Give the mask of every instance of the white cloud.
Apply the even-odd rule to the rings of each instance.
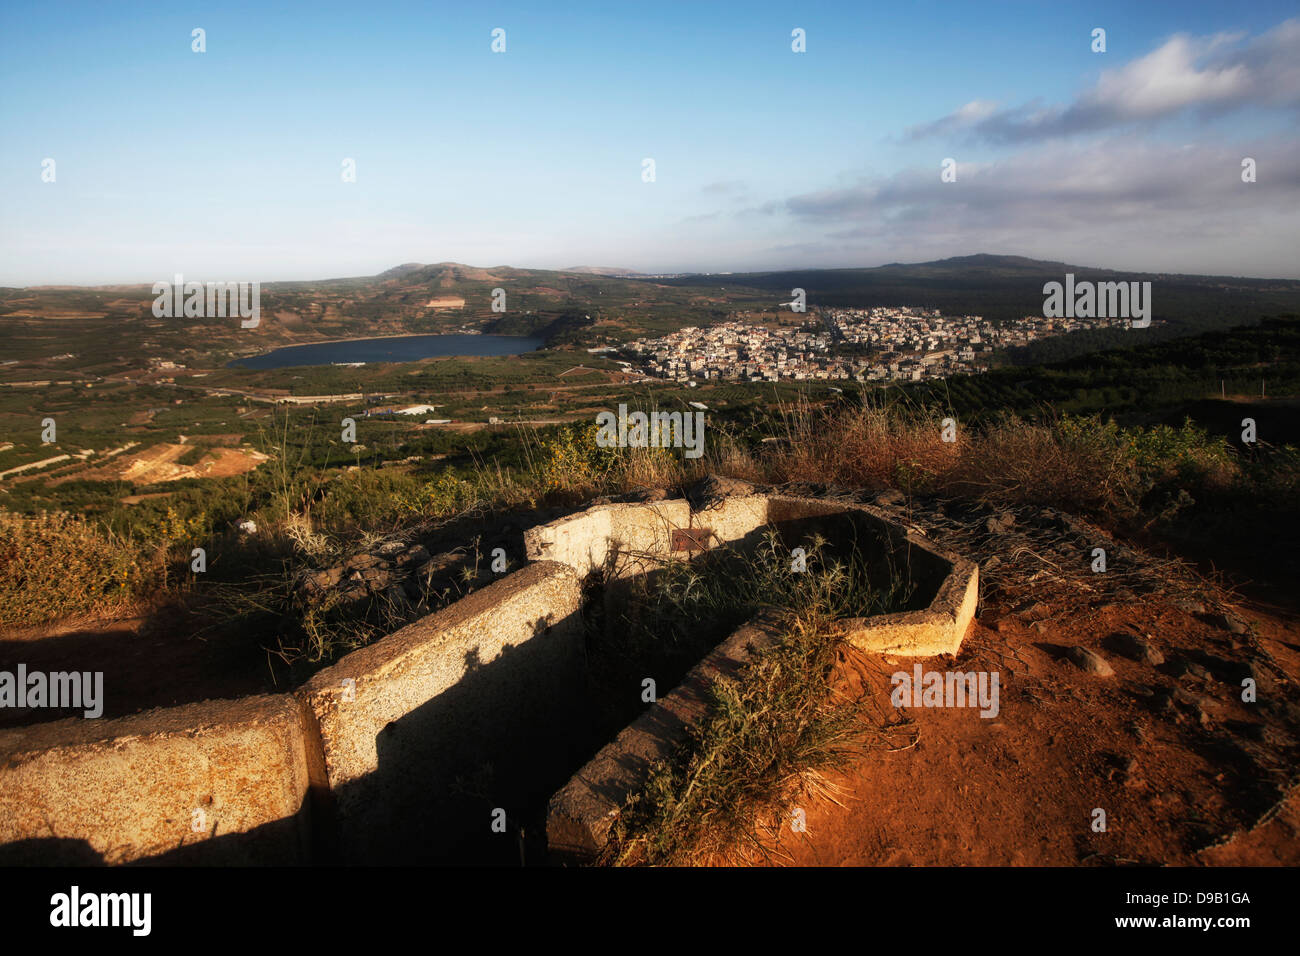
[[[908,129],[907,136],[912,139],[964,131],[985,140],[1009,142],[1047,138],[1166,119],[1188,110],[1219,112],[1250,107],[1300,108],[1300,20],[1292,19],[1249,41],[1238,34],[1219,34],[1198,38],[1179,33],[1151,52],[1119,68],[1103,71],[1095,85],[1064,106],[1043,107],[1033,104],[993,110],[987,101],[974,100],[946,117]]]

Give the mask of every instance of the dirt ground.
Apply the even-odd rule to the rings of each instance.
[[[1300,862],[1300,694],[1300,623],[1289,601],[1278,606],[1220,591],[1194,575],[1132,551],[1124,579],[1070,572],[1058,565],[1077,543],[1068,535],[1036,527],[1019,515],[1020,541],[996,533],[966,544],[978,557],[1003,554],[1002,567],[985,576],[982,608],[957,657],[922,660],[923,670],[998,673],[1000,712],[986,719],[976,707],[893,707],[890,675],[913,670],[915,659],[890,660],[853,651],[842,654],[837,680],[843,692],[862,702],[869,730],[863,751],[844,772],[828,775],[831,795],[797,797],[775,847],[773,862],[797,865],[1294,865]],[[1087,648],[1114,671],[1101,675],[1074,663],[1071,648]],[[1116,634],[1140,638],[1157,652],[1132,659],[1116,649],[1133,645]],[[1243,702],[1243,680],[1255,680],[1257,701]],[[794,805],[804,810],[807,832],[794,832]],[[945,535],[923,516],[915,516],[919,526],[941,540]],[[1095,827],[1098,809],[1105,811],[1105,830]]]
[[[177,460],[194,446],[180,443],[163,443],[144,449],[120,455],[111,462],[59,477],[61,482],[75,479],[94,480],[121,480],[140,485],[191,478],[236,476],[253,470],[266,460],[268,456],[254,450],[225,447],[210,448],[194,465],[179,465]]]
[[[939,501],[926,506],[893,506],[902,520],[981,565],[981,609],[957,657],[923,660],[923,670],[997,673],[999,713],[986,719],[975,707],[894,708],[889,677],[916,663],[845,651],[837,674],[841,691],[862,703],[868,730],[863,747],[846,770],[827,777],[831,792],[796,797],[807,832],[783,825],[771,861],[796,865],[1295,865],[1300,863],[1300,693],[1300,623],[1295,594],[1233,592],[1207,581],[1186,565],[1116,542],[1089,525],[1047,509],[1002,512]],[[248,634],[196,639],[188,622],[163,616],[93,625],[68,625],[8,633],[0,642],[0,665],[21,660],[32,670],[58,670],[70,661],[111,674],[107,716],[189,700],[229,697],[272,688],[266,658]],[[1112,564],[1104,574],[1090,571],[1088,559],[1096,545],[1106,548]],[[10,711],[0,726],[58,716]],[[1114,672],[1087,671],[1076,659],[1105,671],[1075,649],[1087,649]],[[1243,679],[1256,682],[1256,701],[1242,701]],[[1156,653],[1131,657],[1135,639]],[[1105,812],[1105,830],[1095,829],[1098,809]]]

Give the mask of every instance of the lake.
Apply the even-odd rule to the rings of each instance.
[[[436,356],[508,356],[536,350],[544,345],[543,339],[517,336],[457,334],[429,334],[384,338],[363,339],[283,347],[264,354],[234,361],[228,366],[258,369],[274,369],[295,366],[330,365],[336,363],[408,362]]]

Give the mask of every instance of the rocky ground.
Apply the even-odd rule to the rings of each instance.
[[[982,576],[980,612],[957,658],[924,661],[925,670],[998,672],[1001,710],[993,719],[962,708],[894,708],[890,701],[890,675],[915,663],[846,651],[841,660],[841,689],[862,701],[869,728],[865,752],[818,797],[802,799],[807,832],[784,827],[772,859],[800,864],[947,865],[1295,864],[1300,861],[1300,804],[1295,787],[1300,780],[1300,629],[1293,608],[1244,599],[1200,576],[1191,567],[1114,541],[1095,527],[1050,509],[995,509],[967,502],[912,500],[890,492],[870,499],[942,546],[978,560]],[[1106,550],[1106,571],[1093,571],[1094,548]]]

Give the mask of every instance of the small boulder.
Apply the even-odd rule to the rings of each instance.
[[[1222,626],[1230,632],[1237,635],[1241,635],[1247,633],[1249,629],[1246,623],[1239,618],[1226,614],[1222,616]]]
[[[349,571],[358,571],[367,569],[377,567],[384,563],[380,557],[372,554],[362,553],[349,558],[343,567]]]
[[[986,530],[991,534],[1004,534],[1010,531],[1015,524],[1015,516],[1009,512],[1004,512],[987,519],[985,523]]]
[[[396,562],[399,567],[405,567],[409,565],[418,565],[423,563],[429,559],[429,554],[426,548],[422,545],[415,545],[405,552],[396,558]]]
[[[1113,668],[1099,655],[1085,648],[1075,646],[1067,649],[1064,655],[1080,669],[1087,673],[1102,677],[1114,676]]]
[[[1163,654],[1148,640],[1144,637],[1127,632],[1115,632],[1103,639],[1103,647],[1132,660],[1154,666],[1163,663],[1165,659]]]
[[[723,499],[733,496],[745,496],[753,493],[755,486],[742,480],[721,476],[711,475],[700,481],[687,492],[687,498],[693,508],[697,510],[707,509]]]

